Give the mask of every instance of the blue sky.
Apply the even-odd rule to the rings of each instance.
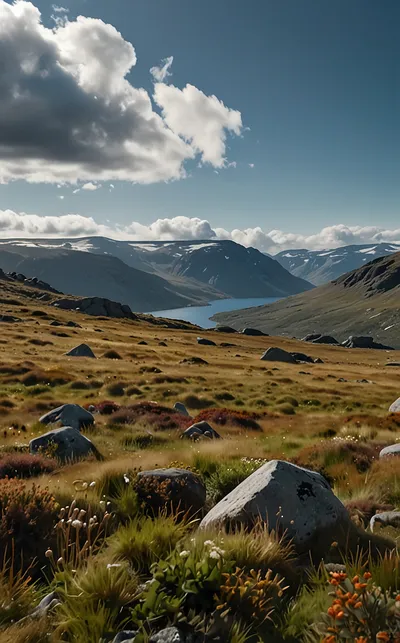
[[[396,0],[253,0],[249,2],[229,0],[65,0],[60,4],[69,9],[68,18],[71,22],[80,14],[112,24],[135,47],[137,63],[127,77],[134,87],[153,92],[150,68],[168,56],[173,56],[172,75],[165,81],[181,89],[189,82],[208,96],[214,94],[230,109],[240,111],[244,129],[239,137],[228,133],[226,155],[228,162],[236,162],[236,167],[217,168],[206,164],[197,168],[198,158],[184,162],[189,174],[185,179],[141,185],[126,181],[101,181],[101,189],[73,191],[75,186],[12,181],[0,186],[0,209],[49,216],[75,213],[107,225],[128,225],[133,221],[147,225],[159,218],[180,216],[204,218],[213,226],[227,229],[252,227],[311,235],[327,225],[378,226],[389,229],[399,228],[400,178],[400,3]],[[46,26],[53,26],[51,2],[35,0]]]

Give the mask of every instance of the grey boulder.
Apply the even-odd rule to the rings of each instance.
[[[116,635],[112,641],[112,643],[134,643],[134,640],[138,632],[134,630],[125,630],[120,632]]]
[[[271,347],[259,358],[264,361],[276,361],[288,363],[293,364],[297,363],[296,359],[294,358],[292,354],[280,348],[276,347]]]
[[[388,511],[373,515],[370,521],[370,529],[373,533],[375,529],[375,524],[379,524],[383,526],[391,526],[396,528],[400,527],[400,511]]]
[[[66,354],[67,356],[78,357],[87,357],[94,358],[96,357],[91,348],[86,344],[80,344],[72,349],[68,352]]]
[[[140,472],[138,473],[135,487],[139,500],[155,513],[165,510],[169,510],[192,514],[196,513],[202,509],[206,500],[206,489],[204,484],[198,476],[190,471],[184,469],[171,468],[167,469],[158,469]]]
[[[276,530],[290,539],[299,552],[312,551],[321,555],[335,539],[342,544],[346,541],[347,533],[353,526],[346,508],[333,493],[327,481],[320,474],[300,467],[285,461],[273,460],[260,467],[209,511],[200,524],[200,528],[205,529],[214,528],[227,529],[238,526],[253,527],[259,519],[266,523],[271,530]]]
[[[71,427],[62,427],[64,428],[55,429],[35,438],[30,441],[29,446],[30,453],[35,454],[41,450],[45,451],[50,448],[55,447],[55,451],[54,455],[62,462],[67,462],[81,459],[86,457],[91,454],[98,456],[97,450],[91,441],[80,433],[78,429]]]
[[[192,632],[184,632],[180,630],[174,626],[168,627],[152,635],[149,640],[149,643],[203,643],[208,639],[205,636],[198,633]]]
[[[174,405],[174,409],[179,413],[186,417],[191,417],[189,413],[184,404],[180,402],[176,402]]]
[[[40,418],[39,422],[46,425],[61,422],[63,426],[68,426],[80,430],[86,426],[90,426],[94,424],[94,418],[91,412],[90,412],[76,404],[65,404],[47,413]]]
[[[74,299],[61,299],[55,302],[54,305],[59,308],[67,310],[77,310],[88,315],[97,316],[119,318],[137,319],[137,317],[131,310],[129,306],[101,297],[86,297],[88,298]]]
[[[400,413],[400,396],[389,408],[389,412],[392,413]]]
[[[248,336],[268,336],[267,334],[262,331],[258,329],[252,328],[245,328],[240,331],[241,333],[242,334]]]
[[[204,421],[199,422],[195,423],[189,427],[182,433],[181,438],[186,438],[194,440],[200,439],[204,437],[211,439],[217,439],[222,438],[211,426],[208,422]]]
[[[313,340],[312,339],[312,343],[317,344],[340,345],[339,344],[339,343],[334,337],[327,335],[320,335],[320,336]]]
[[[400,456],[400,443],[390,445],[382,449],[379,454],[379,458],[382,458],[394,456]]]

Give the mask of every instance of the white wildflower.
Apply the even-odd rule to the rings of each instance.
[[[218,560],[222,557],[216,549],[214,549],[209,552],[209,558],[213,559]]]
[[[80,520],[77,519],[72,521],[72,527],[76,528],[74,529],[79,529],[81,528],[83,524]]]
[[[126,474],[124,474],[123,479],[124,477],[124,482],[127,484],[131,483],[130,482],[130,480]]]
[[[186,550],[182,550],[184,551],[180,552],[180,556],[181,558],[186,559],[190,556],[190,552]]]
[[[205,542],[204,540],[204,546],[213,547],[215,546],[215,543],[214,542],[210,540],[206,540]]]
[[[96,485],[96,481],[92,481],[89,485],[90,488],[94,488]]]
[[[99,504],[102,510],[104,511],[106,507],[106,502],[103,500],[99,502]]]

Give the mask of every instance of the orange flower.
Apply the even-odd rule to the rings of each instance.
[[[359,582],[359,576],[357,575],[352,579],[352,583],[354,584]]]
[[[368,641],[367,637],[361,636],[355,639],[355,643],[368,643]]]
[[[361,608],[362,606],[362,602],[360,601],[356,603],[355,603],[354,607],[357,609]]]
[[[378,633],[376,637],[378,641],[388,641],[390,640],[390,636],[387,632],[383,631],[382,631]]]
[[[397,595],[395,599],[396,601],[400,601],[400,594],[398,595]]]
[[[364,575],[364,579],[369,580],[372,576],[373,575],[369,572],[365,572]]]
[[[335,643],[336,641],[336,636],[332,635],[328,635],[330,636],[325,637],[322,639],[322,643]]]
[[[366,588],[367,587],[367,583],[355,583],[354,586],[356,590],[362,590]]]

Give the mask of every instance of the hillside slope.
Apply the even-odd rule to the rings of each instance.
[[[400,244],[378,243],[380,244],[351,245],[330,250],[316,251],[301,249],[282,251],[274,257],[277,261],[294,275],[307,280],[316,285],[327,283],[350,271],[354,270],[368,263],[373,259],[390,255],[400,250]]]
[[[310,333],[330,334],[342,341],[350,335],[370,335],[380,342],[400,349],[400,252],[390,256],[377,259],[363,267],[346,274],[335,281],[305,293],[265,306],[216,315],[215,319],[219,322],[237,327],[253,326],[271,334],[294,336],[300,338]]]

